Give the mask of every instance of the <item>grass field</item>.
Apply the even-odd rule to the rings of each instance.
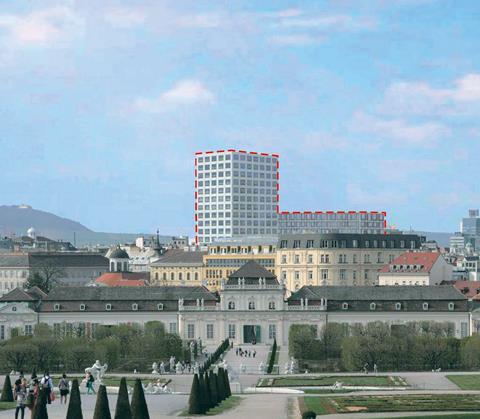
[[[425,395],[406,395],[402,396],[396,395],[363,396],[333,397],[304,397],[301,405],[304,405],[306,410],[313,410],[318,414],[367,412],[397,412],[420,411],[436,411],[440,412],[459,411],[473,411],[480,410],[480,399],[468,394],[445,394]]]
[[[407,386],[406,382],[400,377],[396,376],[375,376],[323,376],[303,377],[299,376],[295,377],[282,377],[271,379],[261,379],[257,385],[259,387],[288,387],[311,386],[332,386],[338,381],[344,385],[361,386],[385,386],[389,387],[402,386]]]
[[[447,378],[454,383],[460,388],[464,390],[480,390],[480,374],[474,374],[470,375],[446,375]]]
[[[226,411],[234,408],[240,404],[243,398],[238,396],[231,396],[224,400],[217,406],[211,409],[209,409],[205,415],[193,415],[188,413],[188,409],[180,413],[179,416],[184,417],[186,416],[191,417],[202,417],[206,415],[211,416],[217,415]]]
[[[450,414],[448,415],[430,415],[416,416],[400,417],[395,418],[397,419],[422,419],[429,418],[456,419],[479,419],[479,414]]]
[[[16,405],[16,402],[0,402],[0,410],[5,410],[14,409]]]

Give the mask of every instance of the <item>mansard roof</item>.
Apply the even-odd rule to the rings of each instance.
[[[442,285],[440,286],[305,286],[293,294],[288,300],[293,302],[305,298],[312,300],[318,300],[325,297],[327,300],[346,301],[397,301],[414,300],[418,301],[441,300],[468,300],[465,296],[454,287],[450,285]]]
[[[28,290],[25,290],[19,287],[15,288],[0,298],[0,302],[28,302],[41,300],[47,296],[42,290],[35,286]]]
[[[116,301],[137,301],[172,300],[176,301],[179,299],[190,300],[203,299],[206,301],[216,301],[216,296],[203,286],[163,286],[141,287],[95,287],[65,286],[54,288],[49,294],[45,301],[103,301],[107,302]]]
[[[239,279],[245,279],[245,284],[257,284],[259,279],[264,277],[266,284],[278,284],[278,282],[275,275],[259,264],[255,260],[250,260],[236,271],[231,274],[228,279],[227,284],[237,284]]]

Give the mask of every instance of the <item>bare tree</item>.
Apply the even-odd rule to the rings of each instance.
[[[65,271],[63,267],[59,265],[57,260],[48,258],[49,259],[44,259],[36,263],[32,268],[26,282],[25,287],[29,289],[36,286],[46,293],[48,294],[53,287],[58,284],[59,280],[65,276]]]

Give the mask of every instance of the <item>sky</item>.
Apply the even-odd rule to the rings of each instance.
[[[282,210],[386,210],[392,227],[433,231],[457,231],[459,221],[469,208],[480,208],[480,42],[480,2],[467,0],[416,0],[188,1],[35,1],[3,0],[0,4],[0,204],[26,204],[73,219],[99,232],[151,232],[159,228],[162,234],[193,234],[193,160],[195,151],[230,148],[280,154],[280,206]]]

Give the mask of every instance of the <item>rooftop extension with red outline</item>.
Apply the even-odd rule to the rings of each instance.
[[[340,210],[334,211],[330,210],[322,211],[281,211],[279,207],[279,192],[280,188],[279,183],[280,179],[279,174],[279,163],[278,159],[280,158],[279,154],[249,151],[232,149],[220,149],[222,150],[203,151],[195,152],[195,169],[194,173],[195,181],[195,233],[199,232],[198,231],[197,218],[196,212],[197,210],[197,196],[198,198],[197,189],[197,157],[203,155],[208,155],[216,153],[225,153],[230,152],[254,155],[264,156],[268,157],[269,156],[277,158],[277,191],[276,202],[277,200],[276,212],[283,215],[290,214],[367,214],[382,214],[384,217],[384,227],[385,231],[384,234],[387,234],[387,223],[386,219],[387,215],[387,211],[368,211],[364,210],[356,211],[350,210],[346,211]],[[198,244],[198,236],[195,234],[195,242]]]

